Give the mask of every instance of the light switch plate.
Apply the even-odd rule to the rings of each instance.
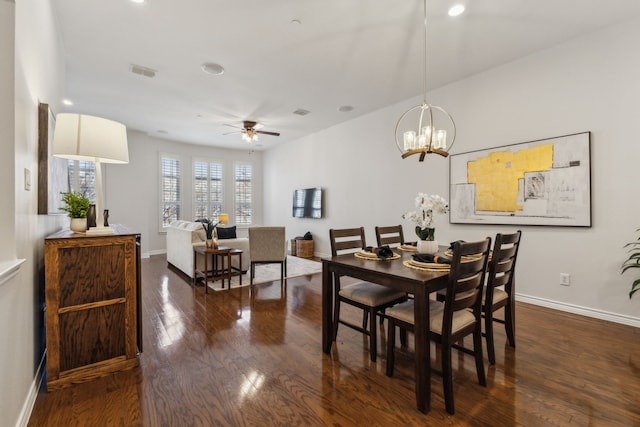
[[[29,169],[25,167],[24,172],[24,188],[26,191],[30,191],[31,187],[31,173]]]

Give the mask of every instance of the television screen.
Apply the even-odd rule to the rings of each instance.
[[[307,189],[299,189],[294,191],[293,198],[292,216],[298,218],[313,218],[318,219],[322,217],[322,188],[309,188]]]

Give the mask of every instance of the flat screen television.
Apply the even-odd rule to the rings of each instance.
[[[296,218],[312,218],[317,219],[322,218],[322,188],[308,188],[306,189],[296,189],[293,194],[292,215]]]

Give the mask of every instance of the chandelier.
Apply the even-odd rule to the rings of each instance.
[[[424,78],[423,84],[424,94],[422,105],[417,105],[404,112],[400,117],[395,128],[395,141],[403,159],[416,154],[420,154],[419,161],[422,162],[427,154],[434,153],[447,158],[455,140],[456,132],[455,122],[449,113],[441,107],[429,104],[427,98],[427,1],[424,0],[424,60],[423,64]]]

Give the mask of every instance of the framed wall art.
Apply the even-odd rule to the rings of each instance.
[[[68,162],[66,159],[58,158],[52,156],[53,135],[55,124],[55,118],[48,105],[44,103],[39,103],[38,110],[38,214],[67,214],[60,209],[63,205],[60,192],[69,192]]]
[[[458,224],[537,225],[591,227],[591,178],[590,155],[590,132],[580,133],[459,154],[450,156],[450,223]]]

